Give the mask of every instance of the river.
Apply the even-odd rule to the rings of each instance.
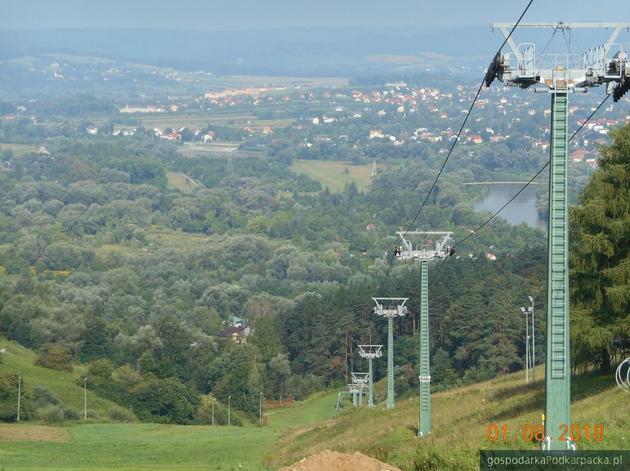
[[[539,218],[536,205],[537,201],[536,194],[538,187],[532,185],[525,190],[511,203],[500,213],[499,217],[502,217],[510,223],[514,225],[525,223],[529,226],[544,230],[547,222]],[[522,188],[523,184],[515,184],[510,183],[506,184],[488,184],[489,190],[485,197],[474,204],[475,211],[488,211],[493,213],[498,210],[515,194]]]

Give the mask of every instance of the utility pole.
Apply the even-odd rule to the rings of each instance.
[[[532,380],[535,381],[535,368],[536,364],[535,349],[535,327],[534,304],[534,300],[532,296],[528,296],[530,303],[531,325],[531,356],[532,376]]]
[[[84,420],[87,420],[87,377],[84,377]]]
[[[556,54],[537,57],[535,45],[531,43],[517,44],[510,33],[516,24],[496,23],[491,26],[500,30],[511,50],[511,54],[497,53],[486,73],[485,82],[488,87],[496,78],[506,85],[524,88],[534,87],[534,91],[551,94],[551,126],[548,239],[547,316],[545,379],[545,436],[542,446],[545,450],[575,449],[575,445],[569,440],[562,440],[562,427],[571,426],[570,399],[569,292],[568,279],[568,209],[567,186],[568,144],[568,95],[573,92],[586,92],[589,88],[606,84],[608,94],[613,95],[614,101],[618,101],[630,88],[630,73],[627,54],[614,41],[623,30],[630,30],[630,23],[522,23],[516,26],[520,29],[545,29],[559,31],[565,34],[577,29],[608,29],[613,31],[606,43],[582,53],[581,61],[572,60],[571,54]],[[517,64],[511,64],[513,58]]]
[[[524,316],[525,320],[525,380],[526,384],[529,383],[530,354],[530,347],[529,324],[529,311],[525,307],[521,307],[521,312]]]
[[[263,394],[264,393],[260,392],[259,401],[259,424],[262,428],[263,424],[262,407]]]
[[[406,303],[409,298],[372,298],[376,305],[374,309],[375,314],[387,318],[388,322],[387,368],[387,391],[386,408],[390,409],[395,407],[394,390],[393,333],[393,319],[397,317],[402,317],[406,315],[407,311]]]
[[[21,375],[18,375],[18,388],[17,407],[17,414],[16,421],[19,422],[20,420],[21,392]]]
[[[228,426],[231,426],[231,395],[229,395],[228,398]]]
[[[447,244],[453,232],[435,231],[408,231],[397,233],[401,241],[401,246],[397,248],[397,256],[398,260],[419,261],[421,265],[421,289],[419,321],[419,424],[417,436],[422,437],[431,433],[432,427],[430,385],[431,378],[430,371],[430,342],[428,296],[428,266],[430,261],[437,259],[444,259],[454,252]],[[416,239],[415,244],[409,239]]]
[[[531,304],[527,307],[520,307],[522,313],[525,317],[526,323],[526,382],[529,382],[528,377],[528,365],[532,372],[532,380],[535,381],[535,337],[534,314],[534,301],[532,297],[528,296]],[[531,315],[531,337],[529,333],[529,318]]]
[[[211,423],[214,427],[215,423],[215,403],[216,401],[213,397],[212,408],[211,419]]]
[[[368,374],[369,378],[368,383],[368,407],[374,407],[373,367],[373,359],[382,357],[382,345],[358,345],[360,352],[360,357],[368,359]]]

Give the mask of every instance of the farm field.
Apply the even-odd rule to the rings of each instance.
[[[247,470],[257,471],[270,469],[264,464],[264,457],[281,435],[293,427],[299,427],[312,422],[333,417],[336,413],[334,406],[336,393],[329,393],[288,408],[270,410],[268,414],[268,426],[263,428],[252,425],[240,427],[210,426],[184,426],[157,424],[90,424],[48,428],[51,440],[46,442],[46,428],[30,425],[0,425],[0,466],[7,470],[99,470],[114,469],[127,471],[144,470]],[[19,429],[35,428],[39,433],[37,440],[2,440],[4,427]],[[66,432],[67,440],[59,440]]]
[[[177,189],[185,193],[190,193],[200,184],[198,183],[183,173],[179,172],[168,171],[167,174],[168,186],[172,188]]]
[[[238,148],[239,144],[231,142],[207,143],[186,142],[179,148],[179,152],[185,157],[214,157],[224,159],[228,157],[237,158],[245,158],[254,157],[263,158],[267,155],[264,150],[243,150]]]
[[[0,151],[6,150],[10,150],[17,156],[21,156],[27,153],[31,152],[35,152],[38,150],[38,146],[34,145],[26,144],[0,143]]]
[[[320,182],[323,188],[327,187],[334,192],[342,191],[346,184],[355,183],[360,191],[365,191],[371,183],[372,177],[371,178],[372,164],[358,165],[340,161],[294,160],[292,166],[294,172],[305,174],[311,178]],[[384,168],[381,164],[378,168]]]
[[[267,126],[272,128],[285,127],[289,125],[292,120],[283,118],[275,119],[260,119],[253,115],[240,113],[210,113],[197,114],[171,113],[131,114],[127,115],[132,119],[137,119],[146,128],[155,128],[164,129],[168,127],[175,129],[183,127],[202,128],[206,127],[210,123],[217,125],[238,127],[247,126],[254,129],[261,129]],[[120,128],[128,128],[131,126],[123,126]]]

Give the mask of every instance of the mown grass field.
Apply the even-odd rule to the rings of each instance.
[[[241,427],[209,426],[185,426],[154,424],[97,424],[75,425],[62,428],[68,435],[68,440],[64,442],[0,440],[0,469],[11,470],[108,470],[113,469],[126,471],[163,470],[215,470],[219,471],[246,470],[258,471],[271,469],[264,463],[265,456],[282,434],[289,433],[292,428],[332,417],[336,414],[334,406],[336,393],[329,393],[289,408],[271,410],[268,415],[268,426],[263,428],[252,425]],[[0,425],[0,438],[4,427],[16,427]],[[27,428],[34,426],[24,424],[17,427]]]
[[[371,410],[363,409],[342,415],[332,421],[297,435],[285,436],[269,455],[269,464],[274,467],[297,461],[306,456],[328,449],[346,452],[358,450],[380,460],[396,465],[404,471],[419,469],[459,470],[478,469],[478,449],[483,448],[510,449],[536,449],[535,443],[523,440],[522,433],[526,424],[539,425],[544,407],[544,385],[542,379],[531,385],[523,385],[523,372],[501,377],[495,380],[433,394],[433,432],[428,438],[416,439],[418,419],[418,403],[417,396],[398,401],[394,410],[386,411],[381,406]],[[581,440],[577,449],[630,449],[630,417],[627,412],[627,396],[615,386],[613,374],[583,376],[574,378],[572,390],[572,418],[574,424],[586,425],[605,424],[604,440],[599,442]],[[494,423],[508,426],[508,440],[504,443],[502,439],[493,444],[487,439],[487,427]],[[543,378],[543,368],[537,368],[538,377]]]
[[[145,128],[158,128],[163,130],[168,127],[175,129],[182,127],[199,128],[203,128],[210,124],[239,127],[247,126],[257,130],[267,126],[274,128],[286,127],[291,123],[292,119],[260,119],[251,114],[237,113],[228,114],[226,113],[205,113],[195,114],[173,113],[140,113],[138,114],[128,114],[130,118],[139,120]]]
[[[372,181],[371,174],[372,168],[372,164],[358,165],[354,165],[346,162],[338,161],[295,160],[292,165],[292,170],[297,173],[302,173],[321,183],[322,187],[327,187],[334,192],[342,191],[346,184],[355,183],[360,191],[365,191]]]
[[[179,172],[168,171],[167,174],[168,186],[172,188],[177,189],[185,193],[190,193],[200,185],[195,181],[190,178],[183,173]]]
[[[2,354],[2,363],[0,363],[0,373],[16,373],[21,375],[25,386],[31,388],[37,385],[43,386],[54,392],[57,397],[62,400],[64,404],[78,411],[83,411],[83,389],[81,385],[77,384],[77,380],[85,375],[85,370],[84,366],[75,366],[74,372],[63,372],[45,368],[34,365],[36,354],[32,351],[16,343],[0,339],[0,348],[6,348],[6,353]],[[88,409],[96,411],[99,418],[107,420],[110,408],[121,408],[112,402],[98,396],[88,389],[87,396]]]
[[[22,144],[4,143],[0,143],[0,151],[9,150],[13,152],[17,156],[21,156],[27,153],[31,152],[35,152],[38,150],[38,146],[29,144]]]
[[[263,149],[250,150],[252,149],[239,149],[239,143],[227,142],[208,143],[186,142],[178,148],[179,152],[185,157],[189,158],[198,157],[225,159],[229,157],[236,159],[241,158],[248,158],[252,157],[261,158],[266,158],[266,151]]]
[[[419,469],[457,470],[478,469],[478,452],[479,448],[534,449],[536,445],[520,438],[525,424],[539,424],[544,405],[544,387],[542,379],[529,385],[524,385],[522,372],[485,382],[433,394],[433,434],[423,440],[416,437],[418,403],[415,395],[398,400],[394,410],[385,410],[382,403],[373,409],[355,409],[348,405],[340,414],[335,411],[336,392],[323,394],[288,408],[272,409],[264,413],[269,424],[263,428],[250,424],[240,427],[184,426],[157,424],[69,423],[61,427],[43,427],[38,424],[18,424],[0,425],[0,469],[11,470],[167,470],[274,470],[326,449],[348,452],[359,451],[399,467],[404,471]],[[630,440],[630,418],[624,405],[627,398],[614,384],[613,375],[587,375],[573,379],[573,422],[582,425],[604,424],[605,429],[603,442],[583,441],[577,444],[580,449],[628,449]],[[2,342],[10,348],[0,371],[19,369],[28,378],[36,378],[74,407],[82,405],[82,389],[73,382],[79,373],[61,373],[32,366],[33,353],[12,343]],[[508,426],[509,439],[492,444],[486,436],[487,427],[494,423]],[[88,400],[96,410],[105,411],[109,403],[89,393]],[[380,396],[384,396],[381,382],[376,386]],[[543,372],[539,366],[537,373],[541,379]]]

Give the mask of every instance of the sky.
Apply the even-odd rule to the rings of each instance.
[[[213,31],[316,27],[426,27],[455,28],[459,26],[488,25],[493,21],[515,21],[529,0],[288,0],[36,0],[2,0],[0,26],[1,30],[30,29],[138,28],[157,29],[208,30]],[[630,21],[630,7],[627,0],[603,0],[596,2],[557,0],[534,0],[524,21]]]

